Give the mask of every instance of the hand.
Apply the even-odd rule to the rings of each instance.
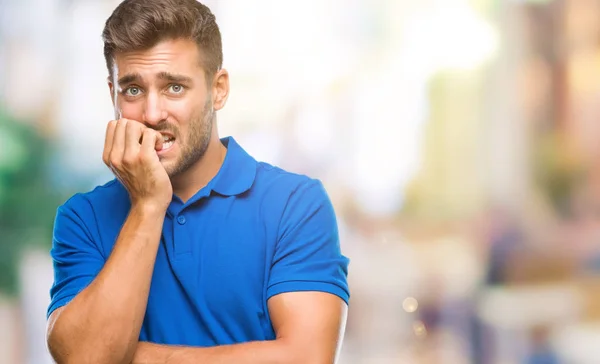
[[[121,119],[109,122],[107,129],[103,157],[104,162],[121,182],[127,190],[133,207],[144,205],[160,208],[166,210],[171,201],[173,192],[171,183],[168,175],[161,163],[156,152],[162,148],[163,138],[160,133],[145,126],[141,123],[133,120]]]

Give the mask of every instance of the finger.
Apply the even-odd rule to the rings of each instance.
[[[158,150],[156,146],[160,144],[160,148],[162,148],[162,135],[154,130],[148,128],[143,131],[142,140],[142,144],[141,149],[143,153],[153,153]]]
[[[141,123],[130,119],[127,123],[125,135],[125,140],[124,153],[125,157],[132,157],[138,154],[140,149],[140,140],[142,136],[143,132],[146,127]]]
[[[126,128],[129,121],[126,119],[120,119],[117,123],[114,134],[112,148],[110,154],[110,162],[113,167],[119,168],[124,154],[125,138]]]
[[[117,124],[117,120],[113,120],[108,123],[106,131],[105,140],[102,158],[104,163],[107,165],[111,164],[110,163],[109,158],[112,147],[115,129]]]
[[[156,151],[158,151],[162,150],[162,149],[164,142],[162,134],[161,135],[158,131],[157,133],[157,139],[156,139],[154,147]]]
[[[147,135],[154,134],[154,136],[148,141],[153,143],[152,148],[156,151],[158,151],[162,150],[163,142],[163,138],[162,134],[159,133],[161,132],[154,131],[153,129],[149,129],[152,131]],[[146,135],[145,133],[143,137]]]

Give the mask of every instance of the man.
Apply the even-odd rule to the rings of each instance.
[[[48,312],[48,346],[57,363],[248,363],[333,363],[343,331],[349,294],[346,281],[348,260],[340,252],[334,210],[320,182],[254,160],[231,138],[219,139],[215,113],[224,107],[229,93],[229,75],[222,67],[221,37],[211,10],[194,0],[127,0],[120,4],[106,22],[103,36],[111,95],[119,117],[107,124],[103,160],[118,178],[85,194],[77,194],[57,210],[52,251],[55,275]]]

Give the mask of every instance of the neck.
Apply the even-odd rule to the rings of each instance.
[[[174,194],[178,197],[185,203],[193,196],[210,182],[216,175],[222,166],[227,150],[227,149],[221,142],[217,134],[213,133],[207,149],[204,155],[190,168],[183,173],[171,179]]]

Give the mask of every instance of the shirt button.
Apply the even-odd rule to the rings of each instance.
[[[180,225],[184,225],[186,222],[186,218],[183,216],[179,216],[177,219],[177,220]]]

